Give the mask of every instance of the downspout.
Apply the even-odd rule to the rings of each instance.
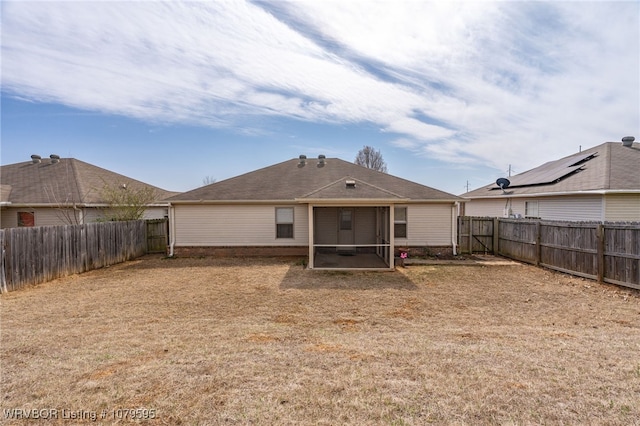
[[[453,255],[456,256],[457,254],[457,213],[459,209],[459,202],[456,201],[452,207],[452,241]]]
[[[169,252],[168,257],[172,257],[174,256],[175,234],[174,236],[175,228],[175,220],[174,207],[169,202],[169,209],[168,207],[169,215]]]

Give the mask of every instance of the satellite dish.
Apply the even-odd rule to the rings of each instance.
[[[498,178],[496,182],[496,183],[504,192],[504,189],[508,188],[510,184],[510,181],[506,178]]]

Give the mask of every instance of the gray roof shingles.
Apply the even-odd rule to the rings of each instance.
[[[625,147],[619,142],[607,142],[597,146],[563,158],[546,163],[538,167],[511,177],[512,185],[507,189],[508,195],[568,193],[591,191],[628,190],[640,191],[640,143],[635,143],[630,147]],[[492,183],[461,195],[461,197],[472,199],[474,198],[501,197],[505,196],[497,187],[496,183]],[[542,180],[541,176],[547,176],[558,171],[559,166],[566,166],[568,173],[557,181],[548,184],[518,186],[518,183],[531,183],[537,179]],[[590,154],[595,154],[595,156],[575,167],[572,159],[581,160]]]
[[[303,167],[296,158],[183,193],[167,199],[171,202],[228,201],[293,201],[303,199],[399,199],[439,201],[463,201],[459,197],[424,185],[370,169],[336,158],[327,158],[323,166],[319,166],[319,159],[307,159]],[[356,180],[356,188],[345,188],[347,179]]]
[[[41,163],[24,162],[0,166],[0,182],[2,186],[2,202],[9,202],[13,204],[50,204],[57,205],[77,203],[82,204],[98,204],[106,202],[100,194],[105,185],[120,185],[125,184],[130,188],[151,187],[155,189],[159,201],[176,194],[127,177],[73,158],[62,158],[57,164],[47,159],[42,159]]]

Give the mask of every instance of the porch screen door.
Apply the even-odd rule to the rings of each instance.
[[[337,249],[337,251],[342,252],[355,253],[356,247],[352,244],[355,244],[354,210],[350,208],[339,208],[338,227],[338,244],[340,245]]]

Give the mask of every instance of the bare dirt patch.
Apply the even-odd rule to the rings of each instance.
[[[422,265],[384,273],[311,271],[288,259],[171,259],[147,258],[59,280],[0,296],[0,338],[2,409],[46,409],[95,411],[104,424],[114,423],[112,409],[143,408],[156,410],[152,424],[531,424],[640,424],[640,293],[523,265],[499,266]],[[1,422],[19,424],[71,424],[68,419],[10,421],[3,410]]]

